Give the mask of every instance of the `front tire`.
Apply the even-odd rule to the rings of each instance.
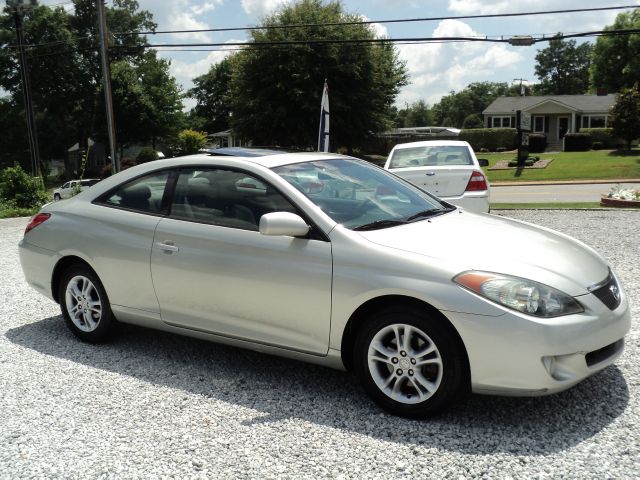
[[[60,194],[56,193],[55,195],[54,193],[54,201],[60,201],[61,199],[61,198]]]
[[[70,267],[63,273],[60,284],[58,297],[62,312],[68,327],[81,340],[91,343],[99,343],[109,338],[114,332],[116,325],[105,290],[96,274],[86,265],[78,264]]]
[[[393,414],[413,418],[430,416],[449,406],[468,389],[468,363],[460,341],[442,317],[430,316],[429,312],[405,306],[384,309],[370,317],[357,337],[354,350],[354,369],[370,397],[384,409]]]

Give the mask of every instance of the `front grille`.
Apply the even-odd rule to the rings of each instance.
[[[612,344],[606,346],[600,349],[587,353],[585,357],[586,362],[589,367],[604,361],[619,352],[623,348],[624,344],[624,340],[620,339]]]
[[[611,310],[615,310],[621,303],[621,291],[614,277],[610,272],[608,277],[602,282],[590,288],[590,291]]]

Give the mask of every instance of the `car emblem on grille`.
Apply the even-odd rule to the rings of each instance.
[[[611,292],[616,301],[619,301],[620,299],[620,293],[618,288],[615,284],[611,284],[613,285],[610,285],[609,289]]]

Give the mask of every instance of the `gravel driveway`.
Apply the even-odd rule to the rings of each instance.
[[[638,323],[640,303],[640,212],[605,211],[511,211],[498,213],[544,225],[570,234],[592,245],[610,261],[623,282],[633,306],[633,325],[623,357],[614,365],[565,393],[534,399],[473,396],[440,417],[426,421],[411,421],[389,416],[376,408],[349,374],[256,353],[132,327],[112,343],[96,347],[78,342],[64,325],[57,306],[28,287],[22,277],[16,249],[27,219],[0,220],[0,478],[7,478],[283,478],[356,477],[379,478],[637,478],[640,473],[640,352]]]

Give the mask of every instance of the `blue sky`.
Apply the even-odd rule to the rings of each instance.
[[[512,82],[516,78],[523,78],[536,82],[534,68],[536,51],[547,44],[540,44],[530,47],[513,47],[506,44],[478,43],[399,45],[400,56],[407,64],[411,83],[402,90],[397,100],[399,106],[422,99],[431,105],[452,90],[460,90],[471,82],[484,81]],[[449,20],[433,22],[375,25],[379,33],[393,38],[419,36],[488,35],[545,34],[577,32],[601,29],[612,23],[619,11],[505,18],[501,19]],[[587,0],[558,2],[554,0],[343,0],[346,11],[360,14],[370,20],[523,12],[625,5],[640,5],[640,0]],[[138,0],[142,8],[151,11],[160,30],[238,27],[258,24],[261,18],[293,0]],[[160,55],[171,60],[171,71],[185,90],[192,86],[192,78],[202,74],[229,53],[224,51],[194,52],[160,51]],[[148,37],[151,43],[246,41],[248,35],[243,31],[224,33],[203,33],[156,35]],[[60,0],[47,0],[42,3],[60,3]],[[187,106],[192,106],[194,102],[186,101]]]

